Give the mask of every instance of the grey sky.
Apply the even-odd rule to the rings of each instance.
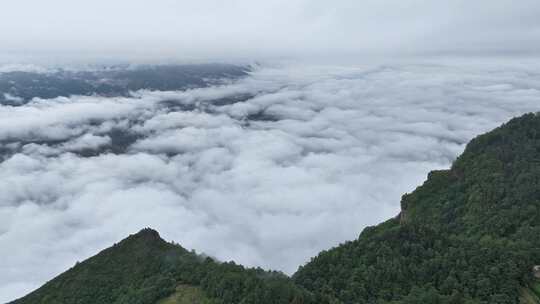
[[[118,58],[144,58],[149,59],[170,58],[183,60],[198,59],[262,59],[271,57],[344,56],[389,53],[411,54],[428,53],[534,53],[540,50],[540,2],[534,0],[454,1],[400,0],[361,0],[323,1],[289,0],[252,1],[246,0],[219,1],[215,0],[183,1],[162,0],[154,1],[139,0],[93,1],[54,0],[46,1],[21,0],[3,2],[0,14],[0,39],[4,58],[41,56],[47,58],[84,58],[89,57]]]

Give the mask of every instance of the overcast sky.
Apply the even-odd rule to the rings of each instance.
[[[521,53],[531,54],[540,51],[540,2],[536,0],[431,1],[423,0],[343,0],[339,1],[273,0],[262,1],[242,0],[219,1],[215,0],[181,1],[175,0],[97,0],[91,1],[53,0],[47,1],[20,0],[3,2],[0,12],[0,38],[3,59],[38,57],[50,59],[69,58],[129,58],[190,60],[221,59],[238,60],[283,57],[337,57],[373,54],[409,54],[442,53],[448,54]]]

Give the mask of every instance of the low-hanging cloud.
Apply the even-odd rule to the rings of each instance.
[[[45,100],[37,99],[20,106],[0,106],[0,138],[2,155],[0,169],[0,303],[21,296],[81,260],[141,228],[148,226],[158,229],[164,238],[223,260],[234,260],[246,265],[277,269],[290,273],[321,250],[356,237],[362,229],[398,214],[401,195],[414,189],[425,177],[429,170],[448,167],[471,138],[496,126],[513,116],[540,109],[540,74],[536,65],[494,61],[481,64],[450,62],[446,64],[401,64],[353,68],[293,66],[260,68],[247,77],[230,84],[175,92],[139,91],[127,97],[72,96]]]

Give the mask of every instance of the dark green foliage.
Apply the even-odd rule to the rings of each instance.
[[[13,302],[13,304],[132,304],[153,304],[175,292],[176,285],[183,284],[200,287],[206,296],[214,300],[215,304],[244,303],[312,303],[310,294],[301,288],[295,286],[289,278],[279,272],[266,272],[260,269],[247,269],[233,263],[218,263],[209,258],[204,258],[177,245],[170,244],[161,239],[155,230],[145,229],[140,232],[127,238],[118,244],[77,265],[25,297]]]
[[[538,280],[534,282],[531,285],[531,290],[533,291],[536,296],[540,298],[540,281]]]
[[[410,194],[404,195],[400,217],[364,231],[357,240],[322,253],[297,272],[294,277],[295,281],[309,290],[321,293],[330,301],[346,303],[518,303],[519,289],[531,282],[531,266],[540,263],[540,116],[533,114],[527,114],[473,140],[449,170],[431,172],[426,183]]]
[[[268,272],[259,268],[255,269],[247,269],[240,265],[236,265],[234,262],[222,263],[217,263],[208,257],[203,260],[200,256],[192,255],[186,255],[179,260],[175,271],[175,275],[178,281],[194,285],[200,286],[207,296],[214,299],[216,303],[220,304],[237,303],[247,304],[300,303],[313,303],[312,295],[301,288],[296,286],[288,277],[281,273],[277,272]]]
[[[176,284],[171,270],[174,265],[174,261],[184,255],[189,254],[186,250],[163,241],[154,230],[146,229],[105,250],[93,257],[75,266],[22,299],[15,301],[14,304],[39,303],[47,304],[58,303],[128,303],[133,304],[152,303],[174,291]]]

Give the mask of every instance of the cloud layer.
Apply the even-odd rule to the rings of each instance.
[[[139,91],[128,97],[77,96],[47,100],[37,99],[18,107],[0,106],[0,257],[0,303],[21,296],[81,260],[141,228],[148,226],[158,229],[165,238],[224,260],[232,259],[246,265],[277,269],[290,273],[321,250],[356,237],[365,226],[375,224],[398,213],[400,196],[420,184],[429,170],[448,167],[471,138],[496,126],[513,116],[540,109],[540,75],[537,65],[494,61],[479,63],[452,61],[445,64],[401,64],[355,67],[305,66],[267,67],[254,71],[249,77],[230,84],[183,91]]]
[[[144,0],[88,1],[51,0],[46,2],[33,0],[18,0],[4,4],[0,13],[2,55],[8,58],[42,56],[49,63],[59,57],[63,60],[98,57],[121,60],[132,58],[159,59],[166,57],[181,59],[246,59],[288,56],[297,57],[315,56],[336,58],[346,55],[391,53],[414,54],[429,52],[442,53],[511,53],[515,52],[536,53],[540,50],[540,4],[535,0],[468,1],[464,0],[447,1],[405,0],[343,0],[335,3],[319,0],[278,0],[256,1],[243,0],[221,1],[217,0],[179,1],[165,0],[150,2]]]

